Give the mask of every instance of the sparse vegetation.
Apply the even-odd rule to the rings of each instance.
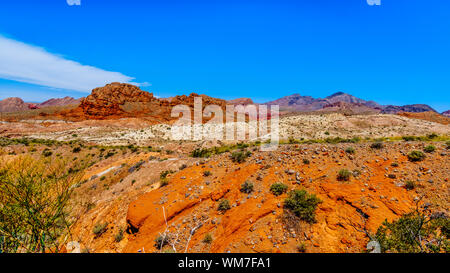
[[[0,251],[12,253],[19,252],[57,252],[59,243],[58,239],[69,231],[71,225],[68,213],[69,201],[73,191],[72,186],[77,184],[82,179],[79,172],[67,173],[68,164],[78,164],[57,159],[37,159],[27,156],[21,156],[13,160],[0,162]],[[73,167],[73,169],[82,169],[82,167]]]
[[[375,142],[373,143],[369,146],[373,149],[380,149],[384,148],[384,144],[381,142]]]
[[[219,201],[218,210],[221,211],[225,211],[230,209],[231,208],[229,200],[225,199],[223,199]]]
[[[212,235],[209,233],[207,233],[204,237],[202,241],[204,243],[208,244],[212,243],[213,239]]]
[[[247,193],[248,194],[252,192],[254,187],[253,183],[248,181],[245,181],[241,186],[241,187],[240,191],[244,193]]]
[[[45,157],[49,157],[53,154],[51,150],[50,152],[50,150],[46,148],[46,149],[43,150],[42,155]]]
[[[349,181],[352,174],[349,170],[345,169],[341,169],[338,173],[337,178],[340,181]]]
[[[279,183],[275,183],[271,185],[270,190],[275,196],[278,196],[286,192],[288,188],[288,186],[280,182]]]
[[[122,241],[124,232],[125,231],[121,228],[120,227],[114,238],[117,243],[121,241]]]
[[[289,193],[288,198],[285,199],[284,203],[284,207],[292,211],[297,216],[301,219],[309,223],[315,223],[315,211],[318,205],[322,201],[313,194],[309,194],[304,190],[294,190]]]
[[[208,177],[213,174],[211,172],[211,171],[208,170],[203,172],[203,176]]]
[[[409,161],[414,162],[423,161],[425,158],[425,154],[423,152],[415,150],[416,151],[409,152],[407,156],[409,160]]]
[[[414,181],[408,180],[407,182],[406,180],[405,187],[408,191],[409,190],[413,190],[416,186]]]
[[[424,152],[429,153],[431,153],[435,151],[436,150],[435,146],[431,145],[427,145],[429,146],[424,147]]]
[[[305,243],[301,243],[297,245],[297,251],[300,253],[305,253],[306,251],[306,247]]]
[[[307,165],[311,163],[310,162],[308,159],[303,159],[303,163]]]
[[[209,157],[213,154],[212,153],[210,150],[206,149],[196,149],[191,153],[192,157],[197,158],[202,158]]]
[[[345,151],[346,153],[351,154],[355,154],[355,149],[352,147],[348,147]]]
[[[404,136],[402,137],[404,141],[414,141],[418,139],[414,136]]]
[[[164,235],[160,235],[155,239],[155,243],[154,246],[158,249],[162,249],[165,245],[169,244],[169,237],[165,234]]]
[[[449,234],[450,220],[447,216],[438,214],[427,215],[426,212],[417,211],[404,215],[399,219],[390,223],[386,220],[378,229],[376,233],[375,239],[380,243],[382,252],[413,253],[427,253],[449,252],[450,248]]]
[[[104,232],[106,232],[108,224],[107,222],[102,222],[104,223],[99,222],[94,226],[93,230],[93,234],[97,237],[101,236]]]
[[[241,163],[245,162],[246,158],[249,158],[247,157],[251,156],[251,152],[247,151],[248,152],[242,151],[235,151],[237,152],[233,152],[231,156],[231,160],[236,163]]]

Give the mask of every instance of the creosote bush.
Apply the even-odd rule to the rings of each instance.
[[[115,238],[115,242],[117,242],[117,243],[121,241],[122,241],[124,232],[125,231],[121,228],[119,228],[119,229],[114,238]]]
[[[338,172],[337,179],[340,181],[349,181],[352,174],[353,173],[346,169],[342,169]]]
[[[218,209],[220,211],[225,211],[230,209],[231,208],[229,200],[225,199],[223,199],[219,202]]]
[[[245,181],[241,186],[241,187],[240,191],[244,193],[247,193],[248,194],[252,192],[254,187],[253,183],[249,181]]]
[[[424,152],[429,153],[431,153],[435,151],[436,150],[435,146],[431,145],[427,145],[429,146],[424,147]]]
[[[249,158],[247,157],[251,156],[251,152],[247,151],[248,152],[242,151],[235,151],[237,152],[233,152],[231,156],[231,160],[236,163],[241,163],[245,162],[246,158]]]
[[[212,235],[209,233],[207,233],[204,237],[202,241],[204,242],[202,243],[206,243],[208,244],[212,243],[213,239]]]
[[[409,161],[416,162],[421,161],[425,159],[425,155],[423,152],[419,151],[415,151],[417,150],[410,152],[407,156],[409,160]]]
[[[374,143],[373,143],[369,146],[373,149],[382,149],[384,146],[385,145],[381,142],[376,142]]]
[[[407,253],[435,253],[444,252],[448,253],[450,250],[449,232],[450,220],[445,214],[431,214],[428,212],[417,210],[403,216],[399,219],[392,222],[385,221],[378,229],[376,233],[375,238],[380,244],[382,252]]]
[[[407,190],[413,190],[416,186],[414,181],[412,181],[408,180],[407,182],[406,180],[405,187]]]
[[[278,196],[286,192],[288,188],[288,186],[280,182],[279,182],[271,185],[270,190],[275,196]]]
[[[285,199],[284,204],[284,208],[288,209],[301,219],[309,223],[315,223],[315,211],[318,205],[322,201],[313,194],[309,194],[304,190],[294,190],[288,193],[288,198]]]
[[[80,162],[70,162],[55,158],[42,158],[38,159],[28,156],[22,156],[6,161],[0,161],[0,252],[6,253],[25,252],[31,253],[42,252],[57,252],[62,242],[57,240],[63,235],[68,233],[71,225],[68,214],[69,202],[73,189],[81,180],[81,171],[85,166],[78,166]],[[67,170],[72,167],[72,173]]]
[[[345,151],[346,153],[351,154],[355,154],[355,149],[352,147],[348,147]]]
[[[102,222],[98,222],[98,224],[97,222],[93,229],[93,234],[97,236],[97,237],[102,235],[105,231],[106,232],[108,224],[107,222],[101,223]]]

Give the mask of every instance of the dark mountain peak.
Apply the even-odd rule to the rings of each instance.
[[[432,112],[436,112],[436,110],[429,106],[425,104],[414,104],[410,105],[398,106],[391,105],[385,106],[382,112],[382,113],[391,114],[396,114],[400,112],[407,112],[414,113],[427,112],[431,111]]]
[[[338,96],[345,95],[349,95],[343,92],[337,92],[325,98],[332,98]]]

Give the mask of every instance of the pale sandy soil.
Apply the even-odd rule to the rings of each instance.
[[[432,133],[443,135],[450,135],[450,126],[423,120],[409,118],[397,115],[387,115],[379,114],[375,115],[345,116],[341,114],[325,114],[323,115],[303,115],[282,117],[279,122],[280,139],[287,139],[291,137],[298,139],[318,139],[332,137],[350,138],[357,136],[363,138],[368,137],[373,138],[412,135],[426,135]],[[151,125],[144,121],[137,119],[123,119],[106,121],[60,122],[35,122],[29,121],[0,124],[0,135],[17,137],[24,136],[35,138],[50,139],[63,141],[80,140],[103,145],[126,145],[130,144],[145,145],[153,141],[167,141],[174,140],[170,125],[166,124]],[[205,136],[210,138],[216,132],[220,132],[221,125],[215,124],[205,124],[201,126]],[[227,123],[227,128],[236,128],[243,129],[249,126],[255,129],[255,125],[239,122]],[[247,140],[252,140],[246,133]]]

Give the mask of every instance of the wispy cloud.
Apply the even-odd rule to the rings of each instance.
[[[84,92],[88,92],[95,88],[111,82],[119,82],[130,83],[134,78],[115,72],[106,71],[92,66],[84,65],[49,52],[42,48],[20,42],[0,35],[0,78],[22,82],[50,87]]]

